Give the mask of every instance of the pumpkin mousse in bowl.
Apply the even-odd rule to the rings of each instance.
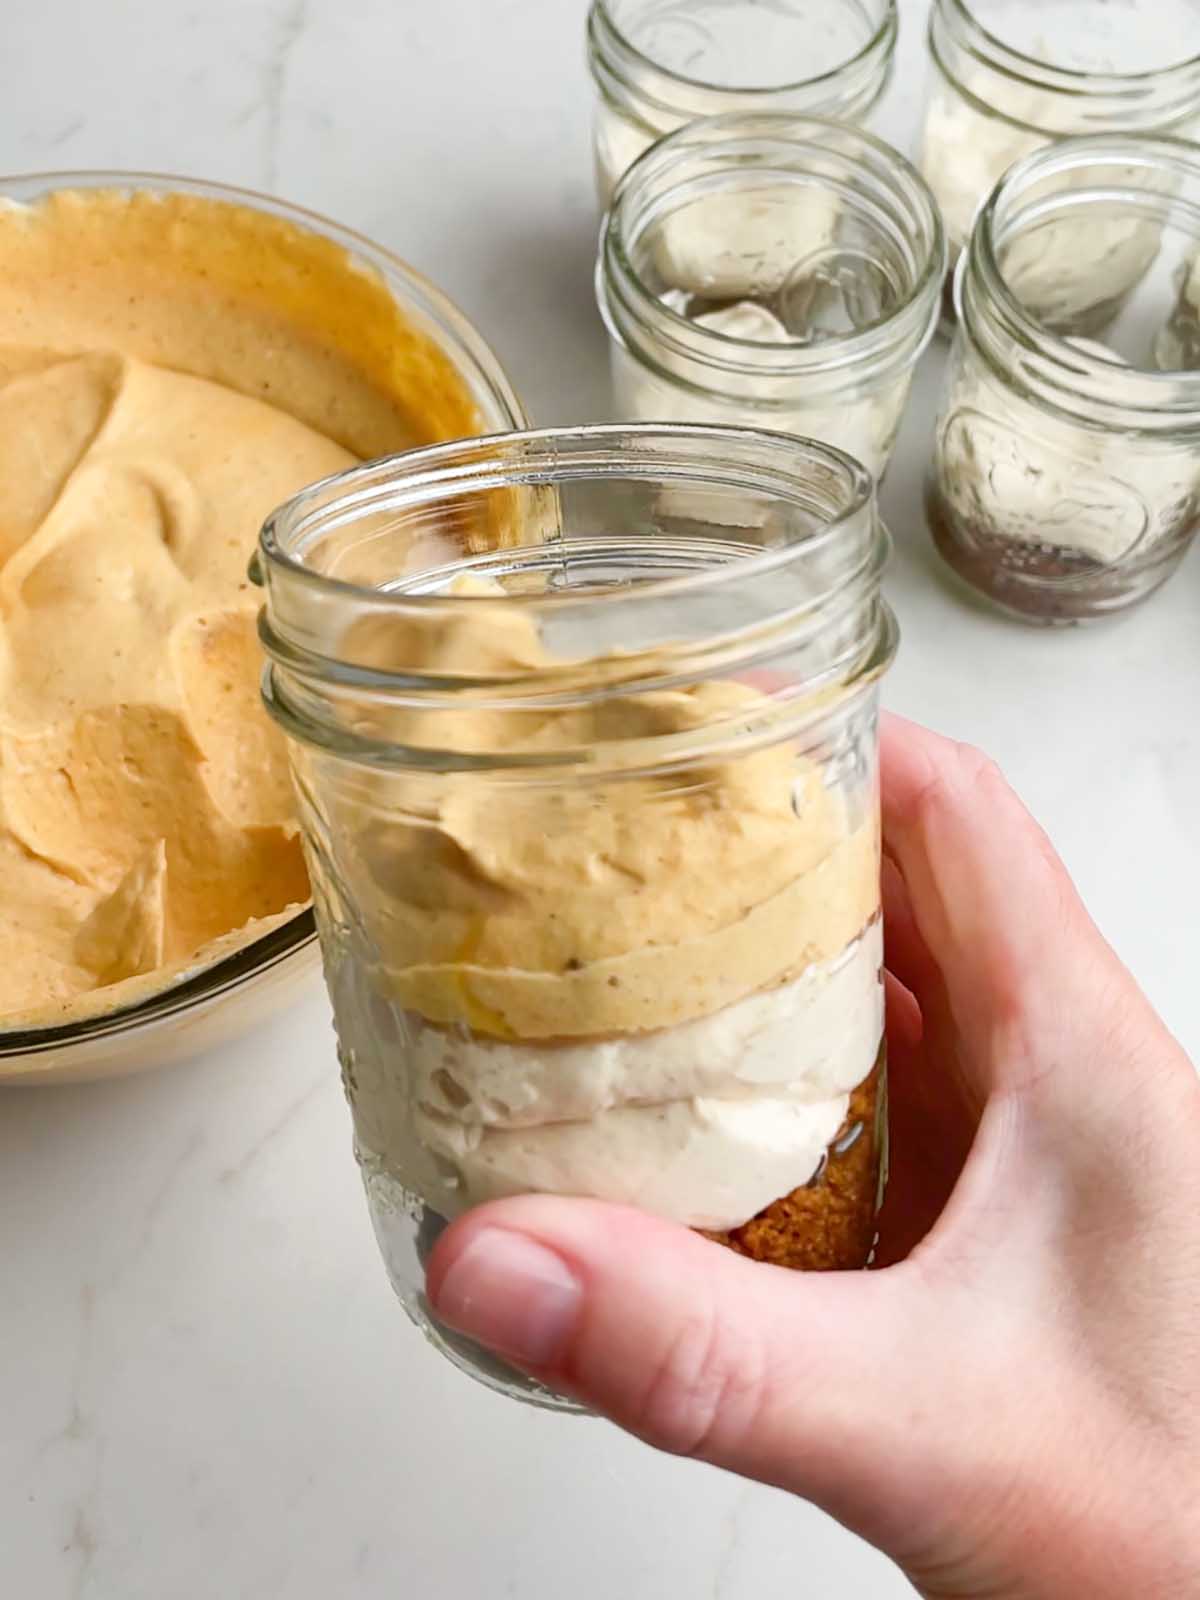
[[[380,248],[315,216],[253,194],[171,178],[110,173],[0,180],[0,899],[0,1081],[94,1076],[159,1064],[245,1029],[311,976],[318,957],[284,742],[260,707],[256,595],[245,570],[266,513],[305,485],[375,456],[521,423],[520,407],[489,349],[438,291]]]

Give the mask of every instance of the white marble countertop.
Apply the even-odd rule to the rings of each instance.
[[[601,1423],[541,1415],[491,1397],[426,1349],[389,1296],[358,1189],[324,997],[316,991],[295,1014],[239,1045],[172,1071],[98,1086],[0,1095],[0,1592],[14,1600],[375,1600],[561,1599],[786,1600],[910,1593],[888,1564],[811,1509],[697,1465],[660,1458]],[[170,170],[258,186],[331,214],[386,242],[441,282],[490,337],[537,421],[603,416],[607,373],[590,280],[595,237],[582,40],[585,0],[138,0],[29,0],[6,8],[0,166],[9,171],[98,166]],[[899,548],[889,584],[905,640],[886,692],[890,705],[989,748],[1047,825],[1105,930],[1185,1043],[1200,1052],[1195,913],[1200,886],[1200,548],[1164,594],[1127,620],[1088,631],[1037,633],[972,610],[938,583],[917,496],[941,355],[933,352],[919,381],[884,504]],[[921,0],[912,0],[885,131],[908,144],[922,83]]]

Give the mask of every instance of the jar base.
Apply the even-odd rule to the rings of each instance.
[[[752,1259],[796,1270],[857,1270],[871,1265],[878,1237],[876,1225],[887,1176],[886,1046],[882,1042],[873,1070],[852,1094],[844,1125],[816,1177],[805,1186],[781,1198],[743,1226],[723,1233],[706,1232],[707,1238]],[[379,1157],[355,1144],[372,1222],[390,1282],[408,1317],[429,1342],[459,1369],[494,1392],[546,1410],[588,1416],[587,1408],[525,1375],[476,1342],[450,1328],[437,1317],[423,1289],[429,1256],[449,1222],[399,1181]]]
[[[1157,563],[1138,566],[1107,565],[1062,545],[1019,541],[967,523],[955,515],[934,483],[925,484],[925,515],[933,545],[953,577],[1005,615],[1033,626],[1064,627],[1108,618],[1144,601],[1171,576],[1189,543],[1192,530]]]
[[[406,1188],[371,1154],[357,1151],[372,1222],[390,1282],[407,1315],[428,1341],[460,1370],[494,1392],[546,1410],[575,1415],[591,1415],[584,1406],[526,1376],[476,1342],[450,1328],[436,1316],[423,1290],[425,1265],[447,1221]]]

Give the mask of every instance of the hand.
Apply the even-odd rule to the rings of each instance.
[[[976,753],[893,718],[885,725],[882,767],[893,1165],[881,1236],[882,1271],[804,1276],[750,1262],[684,1229],[633,1211],[586,1201],[529,1197],[494,1203],[462,1218],[442,1236],[429,1266],[428,1290],[440,1317],[660,1448],[698,1457],[808,1497],[891,1555],[927,1597],[1183,1597],[1200,1591],[1200,1079],[1089,919],[1051,846],[993,767]]]

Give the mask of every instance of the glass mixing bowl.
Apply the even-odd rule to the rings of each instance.
[[[315,979],[320,960],[311,908],[305,907],[285,923],[204,968],[184,970],[166,988],[121,1009],[52,1026],[0,1029],[0,1084],[29,1084],[103,1077],[168,1064],[245,1032],[295,999]],[[432,346],[459,387],[457,395],[439,394],[419,443],[434,442],[457,433],[487,433],[521,427],[528,419],[493,351],[443,292],[383,246],[322,216],[268,196],[222,184],[142,172],[70,171],[0,177],[0,205],[29,205],[60,191],[115,190],[132,194],[183,194],[201,201],[246,208],[329,242],[350,258],[343,265],[383,283],[415,348]],[[286,308],[303,289],[295,262],[286,249],[287,229],[266,231],[254,259],[255,289]],[[400,399],[420,418],[429,374],[410,367],[407,392],[402,377],[392,376]],[[357,334],[353,319],[331,302],[331,317],[343,320],[327,334],[336,347]],[[370,355],[377,371],[390,355],[378,340]],[[320,271],[337,259],[332,252],[318,252],[314,259]],[[248,529],[247,557],[257,530]]]

